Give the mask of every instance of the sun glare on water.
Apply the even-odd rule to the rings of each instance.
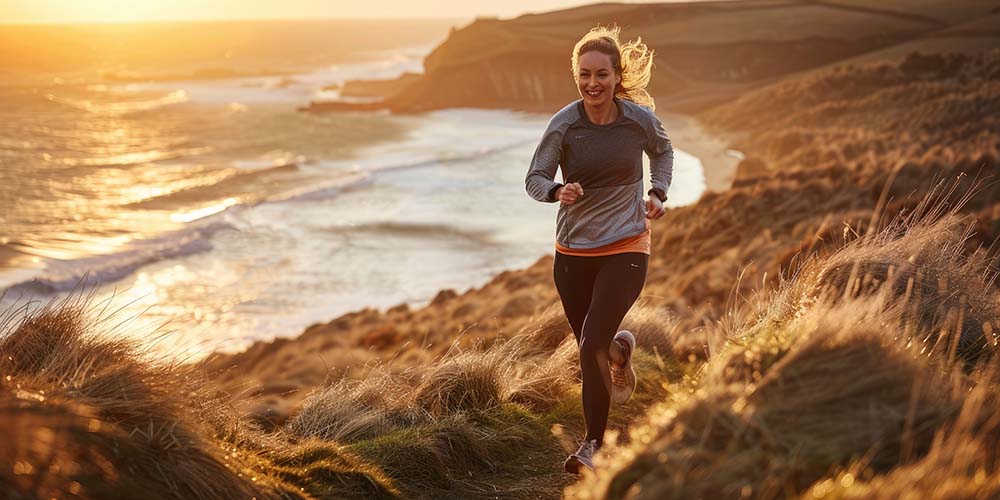
[[[172,214],[170,217],[172,221],[182,223],[191,222],[220,212],[231,206],[239,203],[239,199],[234,197],[230,197],[212,205],[188,212]]]

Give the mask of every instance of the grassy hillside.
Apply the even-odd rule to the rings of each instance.
[[[897,61],[912,53],[918,52],[926,54],[951,52],[972,55],[987,52],[1000,46],[1000,13],[994,13],[966,23],[957,24],[946,29],[921,36],[909,41],[880,50],[867,53],[835,63],[841,65],[867,63],[881,61]]]
[[[607,473],[587,479],[567,490],[570,498],[886,498],[901,494],[906,498],[992,498],[1000,492],[995,450],[1000,442],[997,389],[997,337],[992,327],[1000,311],[1000,295],[992,281],[997,273],[982,273],[990,265],[979,257],[966,257],[963,242],[969,220],[924,204],[913,213],[849,243],[827,257],[811,260],[790,280],[771,293],[748,304],[754,311],[735,316],[734,336],[705,366],[705,376],[693,396],[656,405],[630,433],[630,443],[604,456]]]

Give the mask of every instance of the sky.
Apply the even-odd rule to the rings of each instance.
[[[309,18],[399,18],[422,17],[447,18],[472,18],[478,16],[496,16],[507,18],[530,12],[541,12],[591,3],[578,0],[514,0],[479,2],[466,0],[205,0],[0,0],[0,24],[19,23],[74,23],[238,19]]]

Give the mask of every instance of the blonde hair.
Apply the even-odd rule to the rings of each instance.
[[[621,82],[615,87],[615,97],[632,101],[655,110],[654,100],[646,89],[651,77],[654,51],[643,44],[640,37],[622,44],[619,40],[621,28],[615,25],[604,27],[599,25],[593,28],[576,43],[572,56],[572,71],[575,79],[579,73],[579,56],[586,52],[597,51],[610,56],[614,70],[621,78]]]

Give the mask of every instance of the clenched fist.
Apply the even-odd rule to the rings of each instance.
[[[661,201],[658,198],[650,196],[645,202],[646,214],[646,218],[654,220],[661,218],[666,213]]]
[[[560,201],[560,204],[566,206],[571,205],[576,202],[578,198],[583,196],[584,193],[580,183],[570,183],[559,188],[556,194],[556,198]]]

